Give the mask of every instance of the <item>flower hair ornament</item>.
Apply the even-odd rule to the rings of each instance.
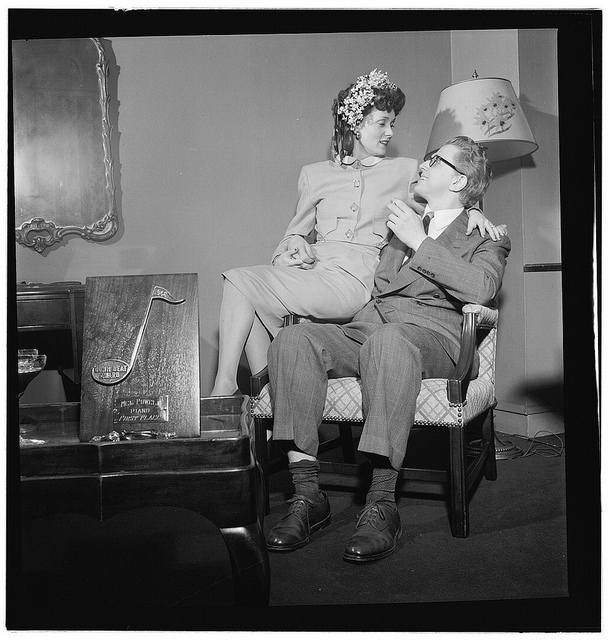
[[[337,113],[346,124],[353,130],[362,122],[364,109],[373,101],[375,94],[374,89],[383,89],[394,90],[398,86],[388,80],[388,73],[375,69],[367,75],[359,76],[347,96],[339,107]]]

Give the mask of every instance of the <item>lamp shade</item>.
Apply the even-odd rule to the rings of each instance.
[[[427,155],[442,147],[449,138],[461,135],[469,137],[487,148],[487,156],[490,162],[518,158],[536,151],[538,147],[514,90],[510,81],[502,78],[478,78],[454,84],[444,89],[441,93],[427,149]]]

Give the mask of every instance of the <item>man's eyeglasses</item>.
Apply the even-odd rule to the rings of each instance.
[[[466,174],[461,171],[454,165],[439,155],[435,154],[430,157],[428,161],[429,163],[429,167],[433,167],[440,161],[444,163],[450,167],[458,173],[466,177]]]

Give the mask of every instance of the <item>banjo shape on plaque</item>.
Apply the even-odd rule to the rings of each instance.
[[[106,385],[114,385],[119,383],[126,379],[131,372],[135,363],[143,335],[145,331],[152,304],[154,300],[158,299],[175,305],[185,303],[185,298],[177,300],[164,288],[159,286],[153,286],[144,318],[139,330],[130,360],[129,362],[116,358],[108,358],[102,361],[93,367],[91,371],[91,375],[96,382]]]

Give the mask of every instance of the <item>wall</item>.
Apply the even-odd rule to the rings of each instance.
[[[303,35],[112,38],[110,42],[119,68],[117,77],[119,202],[122,229],[112,241],[96,245],[77,238],[40,256],[30,249],[17,246],[17,281],[83,280],[92,275],[192,272],[199,273],[201,352],[201,393],[210,392],[217,359],[217,323],[221,298],[221,270],[266,262],[292,216],[296,199],[296,182],[301,165],[327,157],[331,132],[331,104],[337,91],[374,66],[384,70],[406,92],[407,106],[398,119],[390,155],[423,156],[440,90],[471,75],[509,77],[521,100],[540,147],[531,157],[495,166],[495,178],[484,202],[490,219],[508,224],[513,246],[502,292],[497,377],[497,428],[508,433],[534,433],[540,427],[563,431],[557,409],[562,386],[560,273],[523,273],[524,263],[560,262],[556,33],[549,30],[505,30]]]
[[[190,272],[199,273],[200,305],[201,393],[210,392],[217,361],[217,328],[221,294],[221,271],[232,267],[267,263],[294,212],[298,174],[302,165],[327,158],[332,126],[331,105],[338,91],[375,67],[385,70],[407,95],[407,105],[397,121],[391,155],[421,156],[425,149],[440,90],[450,83],[450,32],[418,33],[113,38],[109,40],[118,66],[117,93],[113,98],[119,114],[115,138],[118,142],[119,204],[122,231],[109,242],[94,244],[76,238],[41,255],[28,248],[17,246],[17,281],[42,282],[77,280],[84,282],[87,276]]]
[[[472,67],[482,76],[504,77],[511,80],[539,147],[535,153],[522,159],[495,164],[493,182],[484,200],[484,208],[491,219],[507,223],[512,247],[500,297],[500,325],[497,352],[497,396],[496,429],[502,432],[531,436],[542,430],[563,433],[562,396],[563,388],[563,349],[561,275],[560,271],[542,272],[524,272],[524,265],[561,262],[559,147],[557,99],[557,34],[555,30],[529,30],[485,32],[458,32],[452,34],[452,81],[456,82],[470,77]]]

